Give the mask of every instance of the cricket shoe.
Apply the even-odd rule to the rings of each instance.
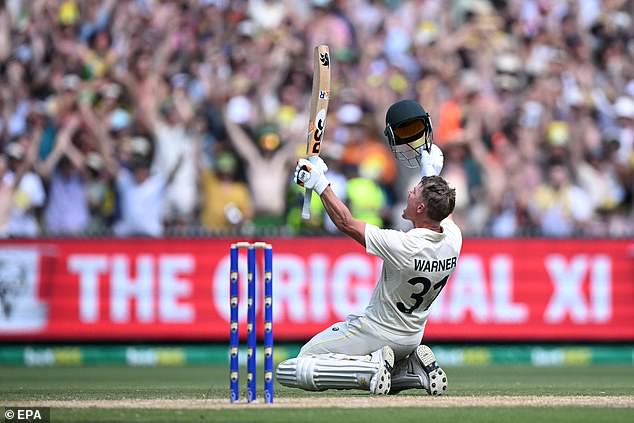
[[[371,361],[379,363],[379,368],[370,380],[369,389],[370,393],[376,395],[386,395],[390,392],[391,386],[391,374],[394,364],[394,353],[390,346],[385,346],[371,354],[372,358]]]
[[[439,367],[434,354],[430,347],[421,344],[410,356],[398,364],[395,369],[392,376],[392,388],[389,394],[396,394],[407,389],[425,389],[429,395],[437,396],[446,393],[448,386],[447,375],[443,369]]]

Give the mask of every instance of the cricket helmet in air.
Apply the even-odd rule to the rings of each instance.
[[[390,106],[386,114],[386,127],[384,133],[387,137],[392,151],[396,159],[405,163],[407,167],[413,168],[420,167],[421,163],[421,148],[429,152],[433,142],[433,130],[431,120],[429,115],[419,103],[413,100],[401,100]]]

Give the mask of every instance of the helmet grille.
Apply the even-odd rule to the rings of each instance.
[[[396,159],[404,163],[406,167],[411,168],[417,168],[421,166],[421,154],[419,149],[422,144],[419,143],[419,147],[415,148],[411,146],[421,140],[417,140],[416,142],[407,144],[391,145],[391,149]]]

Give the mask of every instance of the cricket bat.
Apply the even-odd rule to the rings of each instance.
[[[312,89],[309,112],[310,110],[308,130],[306,155],[308,157],[320,154],[321,144],[324,136],[327,111],[329,102],[331,74],[329,49],[327,45],[320,45],[315,47],[314,52],[314,68]],[[312,195],[312,189],[306,189],[304,199],[302,211],[302,218],[306,220],[310,218],[310,207]]]

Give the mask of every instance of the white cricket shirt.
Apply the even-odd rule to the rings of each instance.
[[[368,253],[380,257],[384,261],[380,278],[374,290],[371,300],[364,313],[368,319],[389,331],[401,335],[410,335],[422,332],[433,302],[442,290],[455,269],[462,243],[461,231],[451,219],[441,221],[442,233],[422,228],[415,228],[407,232],[379,228],[370,224],[366,224],[365,231],[366,249]]]

